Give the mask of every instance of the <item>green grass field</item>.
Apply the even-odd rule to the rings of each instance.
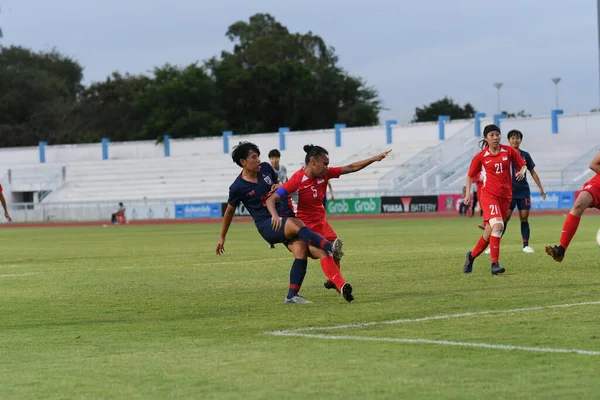
[[[481,232],[476,226],[477,219],[407,219],[331,222],[346,244],[342,272],[354,286],[356,301],[347,304],[339,294],[323,289],[324,276],[317,261],[311,261],[301,294],[315,304],[284,305],[292,256],[281,245],[271,251],[250,223],[233,223],[222,257],[214,255],[220,224],[72,228],[0,229],[2,256],[0,267],[0,399],[375,399],[598,399],[600,395],[600,249],[594,240],[600,217],[585,216],[563,263],[556,263],[542,251],[545,244],[557,242],[564,217],[531,217],[533,254],[521,254],[519,221],[513,219],[502,243],[501,263],[508,269],[503,276],[491,276],[488,256],[480,256],[471,275],[461,273],[465,252],[473,247]],[[286,330],[289,336],[265,333]],[[556,352],[564,350],[584,350],[580,353]],[[545,307],[566,304],[570,307]]]

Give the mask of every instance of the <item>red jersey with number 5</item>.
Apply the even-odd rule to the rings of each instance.
[[[473,180],[480,172],[483,178],[481,186],[482,193],[486,195],[490,195],[508,199],[512,199],[512,187],[511,162],[517,171],[527,164],[518,151],[509,146],[501,145],[497,154],[493,154],[489,152],[489,148],[486,147],[473,158],[468,174]]]
[[[325,218],[325,210],[323,204],[323,200],[325,197],[329,179],[340,178],[342,167],[329,167],[326,176],[312,179],[306,175],[303,168],[294,173],[282,187],[288,193],[292,208],[297,217],[303,221],[307,226],[310,223],[317,223],[321,221]]]

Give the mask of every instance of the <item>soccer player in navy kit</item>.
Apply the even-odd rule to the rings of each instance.
[[[505,227],[504,232],[506,232],[506,227],[515,208],[518,208],[521,225],[521,231],[523,242],[522,252],[527,253],[533,253],[534,249],[529,246],[530,232],[530,228],[528,220],[529,212],[531,207],[530,190],[526,177],[521,180],[515,179],[515,167],[511,168],[513,180],[512,185],[512,199],[509,212],[504,223]],[[539,188],[542,199],[546,200],[546,194],[543,188],[539,177],[534,169],[535,164],[529,153],[520,149],[520,145],[523,138],[522,132],[515,130],[511,130],[507,135],[509,143],[514,149],[518,150],[525,161],[526,161],[527,169],[530,172],[531,176]]]
[[[254,221],[258,231],[265,240],[270,243],[282,243],[293,253],[295,258],[290,275],[290,288],[285,303],[311,303],[298,294],[306,272],[309,245],[321,249],[314,256],[321,259],[321,265],[329,263],[330,253],[337,257],[343,257],[342,242],[338,237],[334,242],[330,242],[312,231],[296,218],[289,205],[287,197],[282,199],[276,205],[283,229],[274,230],[272,226],[272,216],[266,207],[265,202],[280,185],[276,184],[278,177],[272,166],[268,162],[261,163],[259,149],[255,144],[247,142],[241,142],[233,148],[232,157],[233,161],[244,169],[229,188],[228,206],[224,214],[221,235],[216,250],[216,255],[222,255],[224,251],[224,243],[236,209],[240,202],[244,204]]]

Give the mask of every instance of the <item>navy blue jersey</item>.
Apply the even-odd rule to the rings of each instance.
[[[266,201],[270,194],[272,186],[278,179],[277,174],[271,165],[264,161],[260,166],[257,183],[246,181],[239,175],[229,188],[229,195],[228,202],[231,206],[237,207],[241,201],[250,214],[255,222],[265,219],[270,219],[271,215],[266,206]],[[277,210],[280,216],[292,216],[294,215],[288,203],[288,196],[281,199],[277,204]]]
[[[515,174],[519,171],[511,164],[512,183],[512,187],[513,199],[524,199],[530,197],[530,188],[526,176],[520,181],[516,180]],[[519,149],[519,151],[526,163],[527,169],[528,171],[534,170],[535,164],[528,152]]]

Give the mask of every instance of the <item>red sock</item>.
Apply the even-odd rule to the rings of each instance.
[[[323,258],[320,260],[322,269],[327,278],[335,284],[337,288],[341,291],[341,289],[346,282],[342,276],[341,272],[339,268],[335,263],[332,256],[328,256]]]
[[[474,258],[478,257],[487,247],[488,246],[488,242],[481,236],[478,242],[473,250],[472,249],[471,256]]]
[[[500,242],[501,238],[492,235],[490,238],[490,248],[491,262],[493,263],[497,263],[499,259],[500,251]]]
[[[569,213],[564,223],[562,232],[560,240],[560,244],[566,251],[577,230],[581,218]]]

